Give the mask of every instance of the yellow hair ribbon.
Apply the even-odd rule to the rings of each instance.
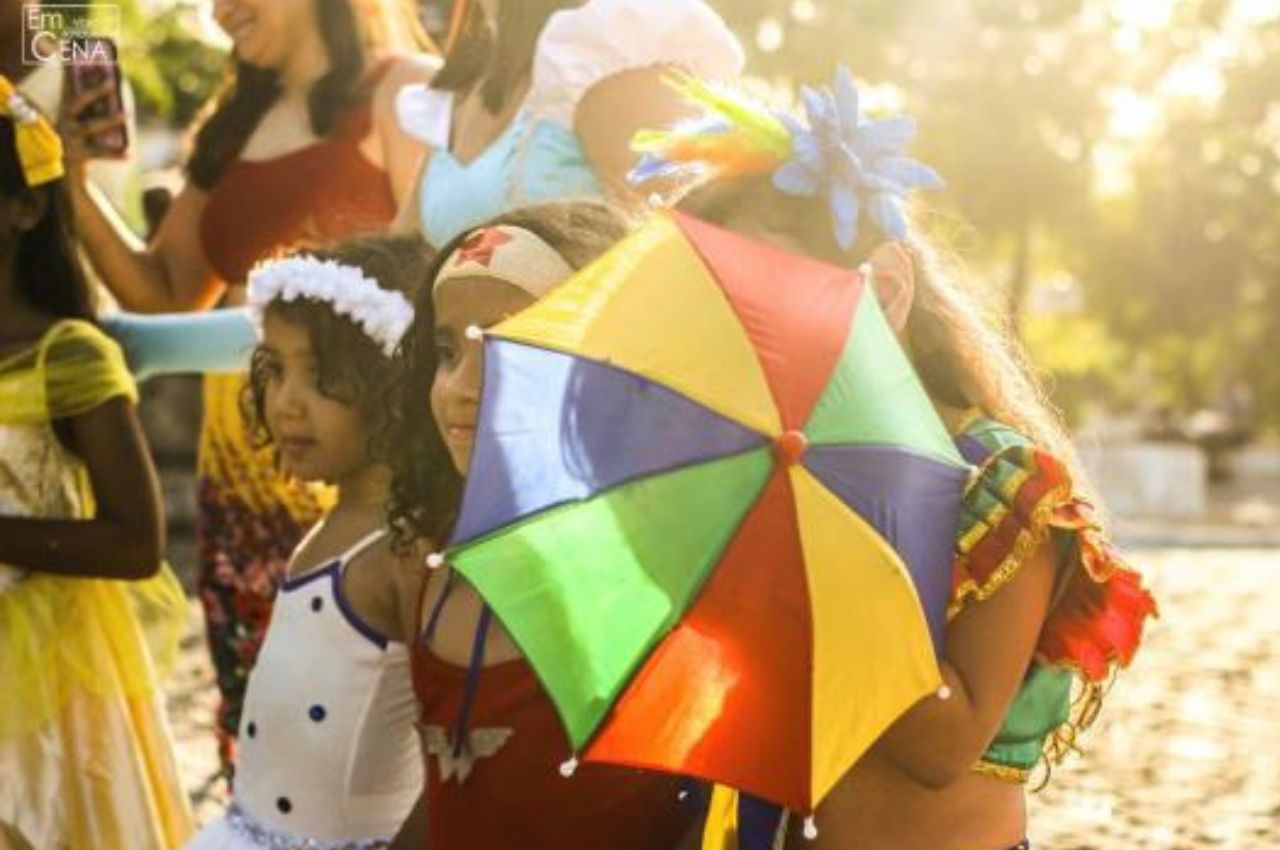
[[[18,156],[28,188],[33,188],[60,178],[64,175],[63,148],[61,139],[51,124],[16,88],[7,77],[0,75],[0,114],[10,117],[13,121]]]

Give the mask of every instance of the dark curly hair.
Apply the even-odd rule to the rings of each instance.
[[[318,391],[325,397],[359,409],[369,426],[370,440],[368,448],[370,457],[385,461],[389,448],[382,442],[390,412],[386,401],[399,369],[399,358],[387,358],[380,347],[355,322],[335,312],[327,302],[309,299],[289,301],[275,300],[266,307],[266,314],[306,329],[316,358]],[[426,283],[434,253],[419,235],[372,235],[354,238],[327,249],[301,252],[316,258],[358,268],[385,289],[402,292],[411,302]],[[249,379],[240,399],[241,409],[255,446],[267,446],[273,442],[265,418],[265,399],[270,370],[267,352],[260,345],[251,356]],[[441,462],[448,464],[447,457],[441,453]]]
[[[403,548],[424,540],[443,546],[457,517],[464,479],[454,467],[446,452],[430,407],[430,397],[437,364],[432,293],[430,286],[421,289],[415,301],[415,322],[400,345],[402,365],[391,403],[394,409],[387,436],[381,442],[390,448],[393,477],[388,520],[397,544]],[[564,201],[522,208],[498,216],[475,229],[503,225],[529,230],[553,248],[576,270],[591,262],[626,235],[632,224],[624,212],[596,201]],[[433,281],[443,265],[473,230],[468,230],[440,249],[428,273]]]

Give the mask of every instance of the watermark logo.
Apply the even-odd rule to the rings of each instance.
[[[35,66],[56,62],[67,64],[77,63],[108,64],[114,60],[107,40],[119,42],[121,27],[121,11],[119,6],[103,3],[85,4],[25,3],[22,10],[22,61],[24,65]]]

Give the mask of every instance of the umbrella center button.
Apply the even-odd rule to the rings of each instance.
[[[782,434],[775,439],[773,445],[773,453],[779,464],[789,467],[799,464],[809,445],[808,440],[803,432],[796,430],[791,430]]]

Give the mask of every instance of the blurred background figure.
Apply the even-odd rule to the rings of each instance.
[[[438,248],[469,227],[511,209],[545,201],[602,196],[638,211],[645,200],[624,179],[634,159],[629,142],[637,129],[669,123],[689,112],[663,79],[676,70],[723,82],[737,80],[744,57],[737,39],[710,5],[700,0],[589,0],[458,0],[450,7],[446,62],[430,86],[413,86],[400,93],[397,105],[403,128],[430,149],[412,199],[400,209],[399,224],[419,230]],[[445,17],[439,4],[424,6],[424,16],[437,23]]]

